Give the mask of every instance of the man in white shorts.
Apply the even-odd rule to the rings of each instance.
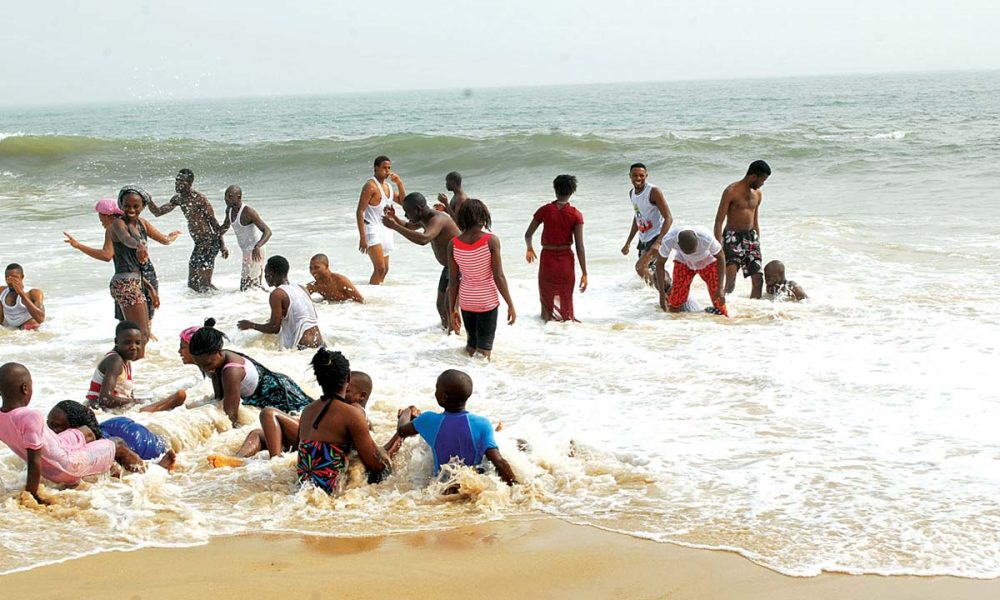
[[[392,232],[383,226],[383,219],[386,207],[395,202],[401,204],[406,194],[403,183],[399,176],[391,171],[391,160],[385,156],[378,156],[374,162],[374,175],[364,185],[360,195],[356,213],[359,236],[359,251],[368,255],[373,265],[373,271],[369,283],[373,285],[379,285],[387,275],[389,264],[389,258],[393,245]],[[386,180],[390,180],[397,186],[395,191]]]

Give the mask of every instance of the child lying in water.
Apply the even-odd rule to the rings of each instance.
[[[805,292],[796,282],[786,280],[785,273],[785,268],[782,262],[777,260],[772,260],[764,267],[765,289],[765,299],[784,301],[800,301],[808,298]]]
[[[162,456],[158,464],[169,471],[173,469],[176,455],[163,439],[141,424],[126,417],[114,417],[99,423],[93,411],[84,405],[71,400],[66,400],[58,403],[51,409],[47,417],[47,426],[58,434],[70,428],[86,429],[96,439],[119,439],[142,460],[151,460]]]
[[[84,477],[111,472],[113,466],[117,463],[131,471],[143,471],[145,466],[141,459],[120,440],[101,439],[87,426],[67,429],[58,434],[47,426],[45,418],[40,412],[28,408],[33,392],[31,374],[22,364],[7,363],[0,367],[0,394],[3,400],[0,410],[0,439],[28,464],[25,491],[41,504],[51,503],[38,494],[41,477],[58,484],[75,485]]]

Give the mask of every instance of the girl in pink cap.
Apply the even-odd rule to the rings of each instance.
[[[99,249],[87,246],[79,242],[68,233],[64,232],[66,239],[63,241],[72,247],[93,258],[109,263],[115,257],[110,232],[110,227],[114,220],[123,214],[115,199],[103,198],[96,203],[95,208],[105,232],[103,247]],[[159,306],[158,289],[158,280],[153,263],[149,260],[142,265],[144,279],[151,283],[153,290],[143,289],[146,300],[148,316],[150,327],[155,310]],[[165,236],[145,219],[140,219],[145,227],[146,232],[150,238],[164,245],[169,245],[182,234],[176,230]],[[120,321],[125,319],[120,306],[116,302],[115,307],[115,318]]]

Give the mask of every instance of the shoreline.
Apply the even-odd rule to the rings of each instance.
[[[247,593],[326,597],[379,598],[402,594],[406,598],[433,598],[475,595],[492,598],[641,598],[800,599],[884,598],[889,600],[946,598],[953,599],[1000,596],[1000,579],[984,580],[947,577],[856,575],[829,573],[807,578],[790,577],[758,565],[733,552],[695,549],[668,543],[655,542],[550,518],[534,520],[504,520],[446,530],[360,538],[343,538],[264,533],[214,538],[206,545],[176,548],[146,548],[133,551],[100,553],[0,576],[0,583],[6,595],[21,599],[99,597],[148,599],[211,596],[216,600],[246,597]]]

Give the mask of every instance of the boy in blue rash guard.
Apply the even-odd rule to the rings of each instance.
[[[438,405],[445,409],[442,413],[428,412],[420,413],[413,405],[400,412],[397,430],[398,435],[403,438],[419,434],[432,449],[435,465],[435,475],[439,472],[442,464],[446,464],[456,457],[465,465],[476,467],[486,458],[492,462],[501,478],[510,486],[517,482],[511,467],[502,456],[494,439],[492,426],[486,418],[465,411],[466,403],[473,391],[473,384],[469,375],[462,371],[450,369],[443,372],[437,379],[435,394]]]

